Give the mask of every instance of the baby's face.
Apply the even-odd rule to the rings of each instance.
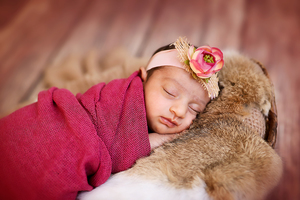
[[[206,105],[209,101],[208,93],[203,88],[200,83],[191,77],[191,75],[184,70],[177,67],[172,67],[166,66],[154,71],[152,75],[144,84],[145,97],[145,101],[148,125],[153,132],[164,134],[179,133],[189,128],[192,122],[196,117],[197,114],[203,111]]]

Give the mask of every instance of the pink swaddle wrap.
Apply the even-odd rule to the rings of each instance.
[[[63,89],[52,88],[39,94],[38,102],[23,108],[0,120],[0,129],[1,139],[0,150],[1,154],[0,159],[1,166],[0,171],[0,199],[39,199],[48,200],[58,199],[71,200],[76,198],[78,191],[89,190],[102,184],[109,178],[110,174],[125,170],[132,166],[136,160],[150,153],[150,148],[144,101],[143,85],[137,71],[127,79],[114,80],[106,85],[102,83],[96,85],[89,89],[86,93],[75,96],[67,90]]]

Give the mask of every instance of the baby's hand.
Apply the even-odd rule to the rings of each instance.
[[[151,133],[149,134],[149,138],[151,149],[151,150],[157,147],[162,145],[163,143],[168,142],[174,139],[179,135],[177,134],[161,134],[155,133]]]

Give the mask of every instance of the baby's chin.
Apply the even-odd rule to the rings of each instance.
[[[164,125],[163,126],[155,128],[154,128],[153,132],[160,134],[175,134],[183,132],[183,131],[188,129],[187,127],[186,129],[180,128],[182,129],[176,128],[169,128],[165,126],[166,127],[163,127]]]

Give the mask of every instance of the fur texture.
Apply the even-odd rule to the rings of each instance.
[[[225,65],[219,74],[221,91],[219,97],[211,101],[205,110],[194,122],[190,129],[173,141],[158,148],[148,157],[139,159],[131,169],[112,176],[106,183],[90,192],[85,192],[79,195],[79,199],[89,200],[98,199],[196,199],[229,199],[262,199],[277,185],[282,173],[282,161],[274,150],[255,130],[243,122],[243,118],[249,114],[251,109],[255,108],[267,116],[270,108],[273,89],[270,81],[256,63],[246,57],[234,52],[227,52],[224,57]]]

